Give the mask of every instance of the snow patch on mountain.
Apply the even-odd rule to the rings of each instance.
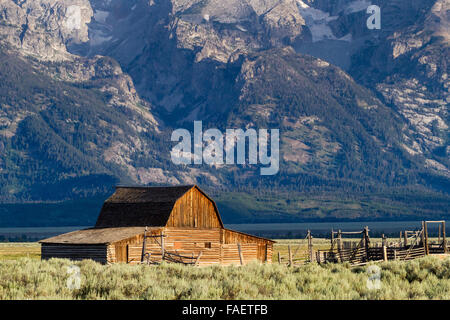
[[[98,22],[102,23],[106,23],[106,20],[110,14],[108,13],[110,12],[99,10],[95,10],[94,15],[94,19]]]
[[[367,9],[372,3],[368,0],[358,0],[348,4],[344,11],[347,14],[363,11],[367,10]]]
[[[351,36],[347,35],[339,39],[334,35],[330,26],[329,27],[329,22],[338,19],[338,16],[332,16],[328,13],[318,9],[311,7],[307,4],[301,0],[297,0],[297,5],[299,9],[300,13],[305,20],[307,26],[310,30],[312,35],[312,41],[316,42],[324,40],[336,40],[351,41]],[[354,7],[357,8],[357,6]]]

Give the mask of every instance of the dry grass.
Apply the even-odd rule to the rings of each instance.
[[[22,258],[40,259],[41,253],[40,244],[36,243],[0,243],[0,260],[14,260]]]
[[[333,299],[450,299],[450,258],[440,259],[432,256],[407,262],[392,261],[376,265],[380,268],[380,289],[368,287],[370,265],[362,267],[352,268],[346,264],[330,264],[326,265],[308,264],[290,268],[283,264],[261,264],[255,263],[242,267],[223,267],[217,266],[200,268],[170,264],[163,264],[159,266],[135,266],[123,264],[104,266],[89,260],[75,262],[63,259],[40,260],[40,245],[35,243],[0,243],[0,300],[5,299]],[[291,245],[293,253],[299,246],[296,257],[300,257],[306,252],[307,244],[306,240],[279,240],[274,247],[274,262],[278,253],[287,259],[287,246]],[[69,289],[67,285],[70,275],[67,270],[74,265],[80,268],[81,281],[79,289]],[[326,249],[329,245],[329,240],[315,238],[314,243],[315,248]]]
[[[117,264],[107,266],[96,263],[90,260],[75,262],[63,259],[40,260],[40,245],[35,243],[9,243],[0,245],[0,300],[5,299],[450,299],[450,258],[440,259],[432,256],[407,262],[392,261],[376,265],[380,268],[380,286],[377,290],[367,285],[370,276],[368,266],[353,268],[346,264],[330,264],[326,265],[308,264],[295,267],[289,267],[275,263],[265,265],[256,263],[241,267],[234,266],[228,267],[217,266],[200,268],[170,264],[156,266]],[[306,242],[298,240],[281,240],[275,246],[275,257],[279,251],[286,257],[288,244],[292,246],[293,251],[301,244],[299,252],[306,247]],[[69,289],[67,285],[70,275],[67,269],[74,265],[80,268],[81,282],[79,289]],[[328,246],[328,241],[315,239],[315,246]]]
[[[0,261],[0,299],[450,299],[450,259],[442,260],[431,257],[405,262],[388,262],[377,265],[381,268],[379,290],[366,285],[369,278],[368,267],[351,268],[347,265],[323,265],[311,264],[290,268],[283,265],[273,264],[264,265],[255,263],[242,267],[222,267],[218,266],[201,268],[171,264],[156,266],[117,264],[106,266],[87,260],[78,263],[60,259],[45,261],[24,258],[14,261]],[[80,268],[80,288],[70,290],[66,284],[70,276],[67,269],[74,264]]]

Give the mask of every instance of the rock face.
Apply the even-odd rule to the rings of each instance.
[[[248,56],[242,65],[238,80],[241,84],[239,100],[230,113],[226,128],[246,127],[282,128],[281,149],[282,160],[280,166],[286,177],[312,172],[331,175],[338,179],[350,178],[354,173],[365,177],[365,181],[388,176],[392,167],[400,168],[404,160],[415,166],[414,162],[398,156],[401,152],[402,130],[402,120],[369,91],[355,83],[351,77],[340,69],[320,59],[296,54],[293,48],[288,47],[281,49],[275,49]],[[385,168],[377,166],[384,162]],[[389,124],[381,119],[390,119]]]
[[[217,91],[228,75],[224,74],[222,66],[235,61],[241,55],[275,46],[282,46],[293,42],[307,34],[307,28],[294,0],[255,1],[227,0],[228,1],[210,0],[182,1],[176,0],[150,1],[116,1],[112,5],[104,1],[91,1],[94,11],[94,20],[90,27],[90,47],[83,53],[109,55],[118,60],[128,73],[132,76],[141,95],[173,116],[183,113],[183,120],[198,116],[204,117],[218,110],[213,107],[221,93]]]
[[[177,182],[158,163],[164,156],[155,159],[154,149],[164,150],[164,145],[158,141],[163,135],[163,125],[153,113],[151,105],[138,96],[130,77],[123,73],[119,65],[113,59],[99,56],[92,58],[73,58],[69,61],[45,63],[14,55],[9,50],[1,53],[0,74],[4,80],[0,90],[0,141],[9,148],[2,150],[1,172],[8,172],[8,176],[17,176],[17,182],[11,183],[10,179],[2,181],[2,194],[4,200],[29,198],[54,199],[76,196],[88,195],[100,191],[115,181],[122,181],[130,183],[169,182]],[[51,189],[55,187],[55,192],[42,194],[41,184]],[[160,174],[152,180],[148,173],[157,169]],[[57,188],[58,184],[65,184],[66,188]],[[90,183],[82,182],[97,177]],[[162,154],[169,154],[168,150]]]
[[[51,0],[41,0],[37,1],[31,0],[19,0],[15,1],[9,0],[2,0],[0,3],[0,35],[3,39],[2,42],[6,42],[26,53],[43,60],[65,60],[69,58],[66,48],[66,45],[73,43],[80,43],[88,41],[88,24],[91,20],[93,13],[92,9],[88,0],[69,0],[65,1]]]
[[[79,0],[67,1],[1,1],[0,3],[0,52],[2,63],[0,67],[2,78],[0,105],[0,138],[2,149],[2,159],[0,163],[0,172],[7,172],[9,176],[18,176],[18,182],[2,181],[1,198],[5,200],[30,198],[54,199],[67,197],[71,193],[80,196],[103,190],[105,185],[110,185],[114,180],[131,181],[138,184],[154,182],[178,182],[160,166],[153,168],[155,157],[152,153],[164,126],[153,112],[151,104],[139,97],[131,77],[122,71],[121,67],[114,59],[98,55],[83,57],[69,53],[69,48],[89,41],[88,26],[94,13],[88,1]],[[45,185],[50,188],[55,184],[68,184],[65,191],[57,187],[53,194],[41,195],[39,185]],[[81,180],[98,175],[98,180],[89,186]],[[15,157],[16,153],[22,154],[25,160]],[[22,176],[21,172],[31,172]]]
[[[449,176],[449,125],[448,108],[450,101],[450,81],[448,77],[450,70],[448,59],[450,55],[450,34],[449,30],[450,18],[449,14],[450,6],[450,1],[446,0],[406,3],[399,1],[392,3],[386,2],[384,9],[392,15],[392,5],[403,9],[407,14],[394,24],[390,25],[384,37],[372,42],[355,55],[355,64],[350,72],[362,83],[376,88],[383,96],[386,102],[393,106],[407,119],[408,130],[414,138],[410,141],[409,146],[404,148],[411,154],[423,156],[428,167],[443,175]],[[365,65],[365,70],[360,66]]]

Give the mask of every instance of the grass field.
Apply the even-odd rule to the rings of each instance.
[[[0,243],[0,260],[14,260],[22,258],[40,259],[40,244],[36,243]]]
[[[370,266],[351,268],[347,265],[330,264],[326,265],[309,264],[292,268],[274,263],[265,265],[255,263],[242,267],[207,267],[201,268],[170,264],[165,264],[158,266],[135,266],[123,264],[104,266],[89,260],[78,262],[60,259],[45,261],[39,261],[39,244],[0,244],[0,299],[450,299],[450,259],[442,260],[430,256],[425,258],[406,262],[390,262],[378,264],[379,270],[379,283],[377,278],[371,280]],[[69,284],[74,284],[72,270],[74,265],[80,268],[80,287],[71,289]],[[288,243],[278,243],[276,250],[283,249]]]

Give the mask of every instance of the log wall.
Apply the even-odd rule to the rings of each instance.
[[[222,252],[221,261],[223,265],[240,265],[241,261],[239,253],[239,246],[236,244],[222,244]],[[258,244],[240,244],[240,246],[242,253],[243,264],[247,264],[253,261],[257,260],[258,254]]]
[[[102,264],[106,264],[108,260],[108,254],[107,245],[89,245],[51,244],[47,244],[43,243],[41,248],[42,258],[44,260],[52,258],[63,258],[73,260],[78,260],[91,259]]]
[[[207,265],[220,264],[220,229],[175,228],[164,228],[164,248],[166,252],[173,253],[185,256],[196,257],[202,251],[202,255],[199,261],[199,265]],[[161,262],[161,246],[159,245],[160,239],[156,238],[152,243],[147,242],[146,245],[147,252],[151,253],[151,260],[155,262]],[[128,263],[137,263],[140,261],[142,252],[142,241],[139,245],[128,245]]]
[[[128,263],[129,259],[128,254],[128,246],[140,246],[142,252],[142,245],[144,238],[144,233],[142,233],[129,238],[119,241],[113,243],[108,246],[108,263],[117,263],[119,262]],[[147,231],[146,235],[160,235],[163,228],[158,229],[151,229]],[[147,238],[147,243],[156,243],[156,238]],[[139,256],[139,262],[140,260],[140,254]]]
[[[146,252],[151,254],[151,262],[162,262],[161,241],[160,233],[164,233],[164,248],[166,252],[187,257],[196,258],[201,252],[201,256],[198,261],[198,265],[221,265],[241,264],[241,258],[238,249],[238,243],[241,247],[243,265],[255,260],[262,262],[272,262],[273,243],[264,239],[220,228],[203,229],[190,227],[180,228],[169,227],[165,228],[154,228],[147,231],[146,244]],[[48,259],[52,257],[59,258],[67,258],[73,260],[91,259],[101,263],[125,263],[136,264],[141,263],[142,249],[144,238],[144,232],[127,239],[115,242],[108,245],[78,244],[42,244],[42,259]],[[184,262],[193,262],[194,259],[188,259]]]
[[[239,232],[231,230],[226,229],[222,229],[222,244],[235,244],[240,243],[241,245],[248,244],[257,245],[257,260],[262,261],[272,262],[272,257],[273,243],[265,239],[253,236]]]
[[[201,253],[201,256],[198,261],[198,265],[204,266],[209,265],[223,265],[240,264],[240,258],[237,243],[227,244],[221,243],[223,233],[223,229],[171,228],[164,228],[164,251],[170,253],[174,253],[178,255],[187,256],[195,258]],[[273,246],[271,242],[261,243],[260,241],[251,243],[248,237],[251,236],[246,236],[247,242],[240,243],[244,265],[255,260],[271,262],[272,258]],[[127,248],[128,252],[127,256],[128,258],[127,262],[133,264],[140,263],[142,252],[142,242],[137,244],[129,244]],[[159,242],[146,242],[146,252],[151,253],[151,262],[161,262],[162,258],[160,242],[159,238],[155,238]],[[193,260],[185,260],[187,263]]]

